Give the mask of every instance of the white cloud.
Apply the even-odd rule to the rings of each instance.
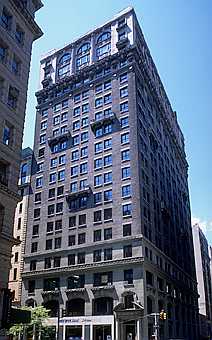
[[[204,233],[209,232],[211,232],[212,230],[212,221],[201,220],[201,219],[196,217],[192,217],[191,219],[192,223],[192,225],[198,224]]]

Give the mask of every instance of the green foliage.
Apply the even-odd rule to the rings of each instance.
[[[16,324],[9,328],[8,334],[10,334],[16,336],[21,333],[23,333],[25,327],[26,332],[27,331],[32,331],[33,327],[35,330],[39,330],[42,332],[45,328],[42,324],[48,317],[49,310],[48,310],[42,306],[34,307],[35,308],[25,306],[20,309],[25,310],[31,311],[31,323],[27,324]]]

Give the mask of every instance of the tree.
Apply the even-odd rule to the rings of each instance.
[[[9,330],[8,334],[14,335],[16,338],[14,339],[21,339],[21,335],[23,335],[24,340],[25,338],[25,333],[31,331],[33,336],[33,340],[37,339],[36,338],[36,333],[38,333],[38,339],[40,340],[42,332],[45,330],[45,326],[43,325],[45,321],[48,317],[49,310],[42,306],[31,308],[33,307],[24,307],[20,308],[23,310],[27,310],[31,311],[31,322],[27,324],[14,324]]]

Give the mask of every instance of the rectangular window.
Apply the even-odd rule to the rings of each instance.
[[[73,122],[73,131],[79,130],[80,128],[80,120],[76,120],[78,121]]]
[[[95,153],[97,153],[102,152],[103,148],[103,143],[101,142],[97,143],[95,145]]]
[[[46,242],[46,250],[51,250],[52,248],[52,242],[53,244],[52,239],[47,239]]]
[[[53,125],[56,125],[60,123],[60,116],[58,115],[59,116],[55,116],[53,120]]]
[[[125,161],[130,160],[130,151],[128,148],[127,150],[123,150],[121,153],[121,157],[122,161]]]
[[[4,6],[2,13],[1,20],[2,27],[3,26],[6,30],[10,30],[11,29],[12,21],[12,16]]]
[[[45,143],[46,139],[46,134],[42,134],[41,136],[40,134],[40,144]]]
[[[123,235],[124,237],[129,236],[131,236],[131,224],[126,224],[124,225],[123,226]]]
[[[104,184],[107,184],[112,183],[112,172],[107,172],[109,173],[105,173],[104,176]]]
[[[50,173],[49,178],[49,183],[55,183],[57,178],[56,176],[56,172],[52,173]]]
[[[86,214],[81,214],[83,215],[79,215],[79,224],[80,226],[85,225],[86,225]]]
[[[127,197],[131,196],[131,185],[126,185],[122,187],[122,197]]]
[[[71,176],[77,176],[78,174],[78,169],[79,171],[78,166],[74,166],[72,167],[71,168]]]
[[[39,234],[39,225],[33,225],[32,235],[34,236],[38,236]]]
[[[124,282],[126,282],[128,284],[133,284],[133,269],[126,269],[128,270],[124,270]]]
[[[74,235],[69,235],[68,244],[68,246],[74,246],[76,243],[76,236]]]
[[[104,240],[112,239],[112,228],[107,228],[105,229],[104,230]]]
[[[31,260],[30,263],[30,271],[35,271],[37,267],[37,261],[35,260]]]
[[[55,238],[54,243],[54,248],[57,249],[61,248],[61,245],[62,241],[61,237],[57,237],[59,238]]]
[[[84,174],[88,172],[88,163],[87,162],[85,163],[80,164],[80,174]]]
[[[48,216],[53,215],[55,211],[55,207],[53,203],[52,205],[49,205],[48,208]]]
[[[121,135],[121,144],[125,144],[129,143],[129,133],[125,133]]]
[[[108,249],[104,249],[104,261],[112,260],[112,248],[106,248]]]
[[[21,27],[17,24],[16,27],[15,36],[15,40],[21,45],[23,45],[24,41],[24,36],[25,34]]]
[[[94,250],[93,255],[93,262],[100,262],[101,260],[101,251],[102,253],[101,249],[97,249],[99,250]]]
[[[59,267],[60,267],[61,259],[61,257],[57,256],[58,257],[54,257],[53,262],[53,266],[54,268]]]
[[[94,204],[98,204],[102,202],[102,193],[100,192],[96,193],[94,193]]]
[[[61,122],[63,122],[67,120],[68,118],[68,112],[65,112],[61,114]]]
[[[49,193],[48,198],[54,198],[55,196],[55,188],[51,188],[50,190],[49,188]]]
[[[32,242],[31,245],[31,253],[34,253],[38,251],[38,243],[36,242]]]
[[[34,217],[35,219],[40,217],[40,208],[36,208],[35,210],[34,208]]]
[[[88,132],[86,131],[87,132],[83,132],[81,135],[81,141],[84,142],[88,141]]]
[[[47,231],[46,229],[47,233],[49,233],[53,232],[53,230],[54,224],[51,220],[51,222],[47,222]]]
[[[110,138],[111,139],[104,140],[104,150],[106,150],[112,148],[112,139]]]
[[[28,283],[28,294],[33,294],[35,291],[35,280],[29,280]]]
[[[98,169],[102,168],[103,162],[102,158],[97,158],[99,159],[95,159],[94,162],[94,169]]]
[[[127,216],[131,216],[132,214],[132,204],[130,203],[131,204],[126,204],[122,206],[122,213],[123,217]]]
[[[107,208],[109,209],[104,209],[104,221],[111,220],[112,218],[112,208]]]
[[[85,103],[87,104],[83,104],[82,107],[82,114],[88,113],[89,111],[89,103]]]
[[[94,222],[101,222],[102,218],[102,211],[100,210],[96,211],[94,211]]]
[[[105,105],[111,103],[112,103],[112,95],[110,94],[106,95],[104,97],[104,103]]]
[[[124,258],[128,257],[132,257],[132,245],[127,245],[123,247],[123,254]]]
[[[81,94],[78,94],[74,95],[74,102],[77,102],[81,100]]]
[[[88,155],[88,147],[87,146],[82,148],[81,149],[81,157],[84,158],[82,157],[87,157]]]
[[[129,120],[128,115],[127,117],[121,118],[120,123],[121,121],[121,127],[124,128],[129,126]]]
[[[128,96],[128,87],[123,87],[125,88],[121,88],[120,91],[120,98],[123,98]]]
[[[95,92],[98,93],[102,92],[103,85],[101,84],[99,84],[95,86]]]
[[[64,194],[64,186],[59,186],[57,189],[57,196],[60,196]]]
[[[96,107],[101,107],[103,104],[103,99],[101,96],[99,99],[98,97],[95,101],[95,107],[98,108]]]
[[[59,165],[64,165],[66,162],[66,155],[63,155],[59,156]]]
[[[122,179],[125,179],[130,178],[130,167],[124,167],[126,168],[122,168]]]
[[[102,241],[101,240],[101,229],[97,230],[94,231],[94,237],[93,235],[94,242]]]
[[[59,111],[61,107],[61,103],[57,103],[59,104],[55,104],[53,108],[53,112],[55,112]],[[58,117],[59,117],[59,116],[58,115]]]
[[[83,91],[82,94],[82,99],[85,99],[89,97],[89,90],[85,90],[87,91]]]
[[[128,79],[128,74],[126,73],[124,73],[120,75],[120,83],[123,83],[127,81]]]
[[[78,253],[77,257],[78,259],[77,260],[78,264],[84,264],[85,262],[85,252],[81,252],[83,253]]]
[[[55,223],[55,231],[63,230],[62,229],[62,220],[56,220]]]
[[[75,265],[75,254],[72,254],[68,255],[68,266],[73,265]]]
[[[104,192],[104,200],[105,202],[112,201],[112,189],[105,191]]]
[[[104,83],[104,90],[112,89],[111,88],[111,80],[110,80]]]
[[[111,272],[104,272],[102,273],[94,273],[93,276],[94,283],[92,284],[95,286],[103,286],[112,285],[113,281],[113,273]]]
[[[129,111],[128,110],[128,101],[125,102],[120,104],[120,111],[121,113]]]
[[[63,202],[60,202],[56,204],[56,213],[61,213],[63,210]]]
[[[73,216],[69,217],[69,228],[75,227],[76,225],[76,216]]]
[[[80,110],[80,105],[79,107],[75,107],[73,111],[73,115],[74,117],[79,116],[81,111]]]
[[[98,175],[94,177],[94,186],[101,186],[102,184],[102,175]]]
[[[108,166],[112,165],[112,155],[108,155],[104,157],[104,166]]]
[[[58,181],[62,181],[65,180],[65,170],[62,170],[58,172]]]
[[[10,108],[16,109],[18,100],[19,93],[19,89],[18,91],[15,87],[10,86],[9,89],[8,96],[8,100],[7,102],[8,106],[12,107]]]
[[[84,244],[86,240],[86,233],[82,233],[78,234],[78,244]]]
[[[88,126],[88,117],[83,117],[85,118],[82,118],[81,122],[81,126],[84,127]]]
[[[51,267],[51,258],[49,257],[47,258],[45,258],[44,267],[46,269],[50,269]]]

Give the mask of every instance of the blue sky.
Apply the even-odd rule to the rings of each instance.
[[[59,48],[93,28],[103,23],[112,17],[123,8],[130,6],[134,7],[148,45],[172,105],[173,109],[177,111],[179,122],[185,137],[187,158],[189,163],[189,180],[192,215],[202,226],[210,243],[212,244],[212,153],[212,135],[211,131],[212,125],[211,110],[212,88],[211,84],[212,74],[212,53],[211,40],[212,0],[135,0],[131,1],[123,0],[92,0],[88,1],[82,0],[63,0],[57,1],[43,0],[44,6],[36,15],[36,19],[44,32],[44,36],[34,43],[33,49],[28,94],[28,98],[24,137],[24,147],[33,145],[36,100],[34,94],[38,87],[39,67],[40,56],[53,48]]]

